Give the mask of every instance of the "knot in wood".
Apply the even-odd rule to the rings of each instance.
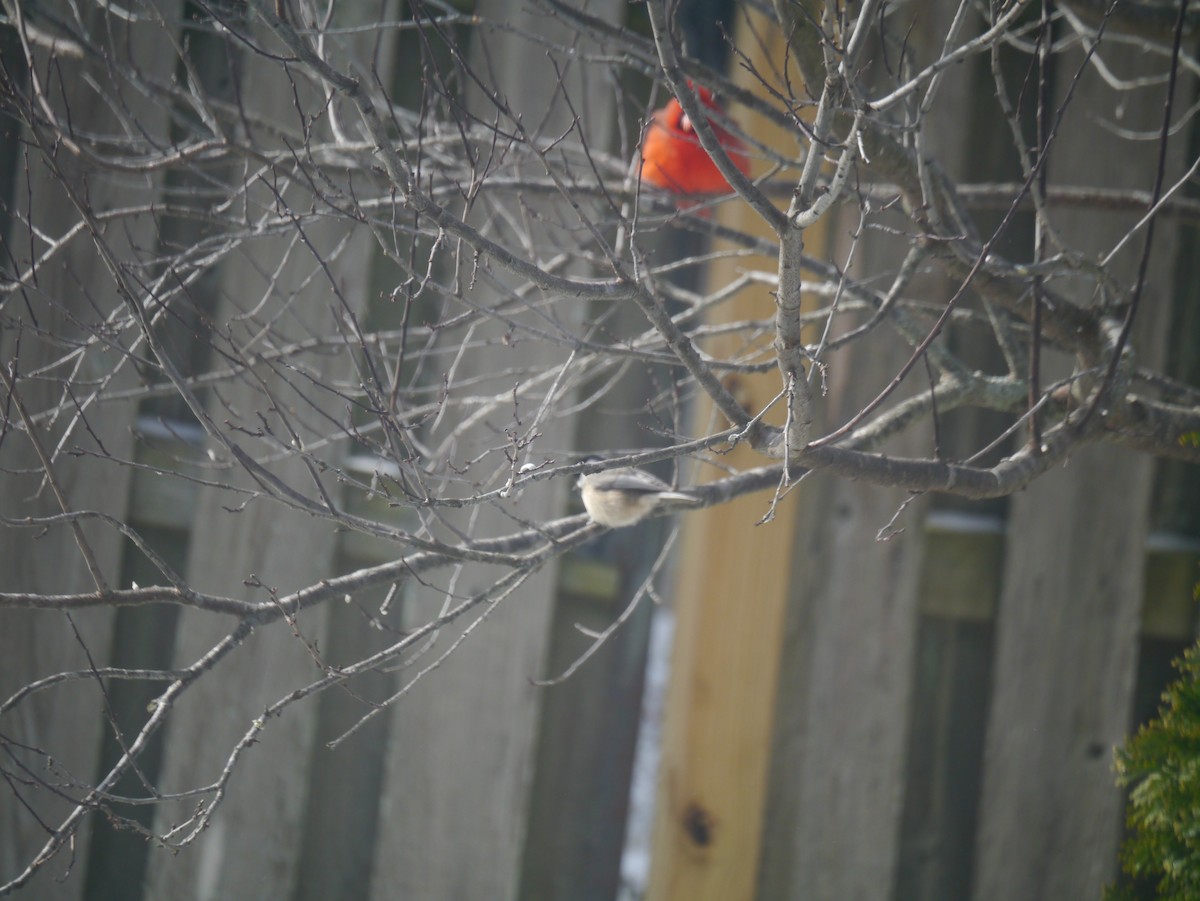
[[[711,813],[696,801],[690,801],[685,807],[682,817],[682,824],[685,832],[692,843],[701,848],[708,847],[714,840],[715,820]]]

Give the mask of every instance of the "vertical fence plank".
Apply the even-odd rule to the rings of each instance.
[[[985,748],[983,801],[977,843],[975,899],[1094,897],[1115,874],[1122,802],[1112,771],[1112,750],[1127,731],[1134,686],[1147,531],[1154,462],[1110,447],[1076,453],[1065,467],[1046,476],[1012,501],[1001,601],[998,614],[994,690]],[[1083,76],[1050,158],[1051,183],[1150,189],[1157,146],[1151,141],[1129,144],[1125,154],[1097,154],[1093,149],[1108,133],[1095,114],[1119,102],[1125,129],[1156,131],[1162,114],[1161,87],[1149,89],[1139,104],[1112,93],[1094,69]],[[1134,339],[1145,361],[1161,360],[1170,303],[1170,274],[1178,242],[1172,225],[1160,222],[1151,273]],[[1084,252],[1102,255],[1136,222],[1139,214],[1055,212],[1053,218],[1070,233],[1089,236]],[[1142,243],[1139,236],[1108,267],[1113,275],[1130,285]],[[1120,69],[1137,51],[1106,47],[1105,60]],[[1091,291],[1076,290],[1069,284],[1057,286],[1080,304],[1096,303]],[[1078,55],[1062,59],[1063,83],[1076,68]],[[1169,156],[1178,172],[1182,138]]]
[[[1111,766],[1112,747],[1121,740],[1127,726],[1134,673],[1151,463],[1108,451],[1076,455],[1067,469],[1046,475],[1037,490],[1014,499],[999,616],[992,707],[986,742],[983,801],[977,842],[976,899],[1094,897],[1114,872],[1121,805]],[[1121,491],[1096,491],[1097,486],[1119,484]]]
[[[757,528],[753,524],[764,515],[768,498],[750,495],[722,507],[689,515],[675,595],[676,620],[653,837],[650,899],[745,899],[753,895],[760,841],[781,627],[787,585],[784,562],[791,553],[793,530],[790,503],[781,504],[775,523]],[[737,452],[724,459],[729,465],[749,465]],[[750,395],[765,402],[773,395],[764,390]]]
[[[374,898],[516,899],[518,890],[540,714],[546,691],[531,683],[544,673],[558,570],[553,564],[531,576],[483,618],[485,604],[440,630],[437,644],[400,674],[408,682],[448,653],[393,709],[371,891]],[[487,47],[474,46],[465,58],[529,128],[542,128],[537,141],[572,133],[564,93],[589,116],[582,126],[590,141],[597,141],[613,111],[612,89],[582,80],[583,71],[536,42],[540,35],[567,46],[579,40],[556,21],[512,0],[494,0],[479,4],[481,17],[507,23],[510,32],[486,31]],[[529,340],[510,347],[498,322],[443,333],[444,341],[469,340],[474,345],[455,370],[479,394],[500,396],[513,390],[513,378],[503,374],[517,366],[551,371],[565,362],[567,349]],[[563,512],[568,485],[540,483],[519,497],[503,500],[504,508],[479,507],[445,518],[480,538],[510,530],[515,515],[528,522],[543,522]],[[438,613],[448,598],[474,597],[496,583],[497,569],[467,564],[412,585],[404,603],[412,622],[424,622]],[[451,465],[460,467],[494,444],[514,419],[501,408],[484,423],[441,425]],[[534,459],[571,446],[570,424],[554,419],[540,424]],[[469,302],[490,306],[504,293],[465,274]],[[485,123],[498,120],[492,101],[471,89],[465,103]],[[621,7],[608,1],[588,11],[615,21]],[[520,199],[541,218],[547,211],[529,197]],[[528,211],[514,202],[511,213],[524,221]],[[537,323],[536,317],[520,310],[513,318]],[[475,477],[478,468],[466,468],[465,477]],[[493,465],[490,454],[479,469]],[[582,321],[583,309],[570,312]],[[539,223],[531,228],[536,243]],[[509,126],[501,114],[501,131]]]
[[[147,897],[169,899],[291,897],[297,872],[318,705],[311,699],[274,720],[238,763],[224,800],[206,831],[179,854],[155,850],[147,878]],[[248,364],[262,348],[254,335],[261,326],[251,309],[272,322],[271,340],[304,339],[348,314],[364,314],[372,237],[362,229],[347,240],[345,224],[308,222],[301,241],[295,232],[249,239],[216,273],[216,324],[230,338],[230,353],[246,352]],[[324,674],[309,645],[323,650],[328,619],[357,612],[327,605],[299,614],[293,626],[281,621],[255,633],[223,663],[219,677],[199,680],[179,702],[169,728],[162,778],[164,792],[188,789],[216,781],[233,748],[266,706]],[[200,590],[263,602],[333,575],[336,534],[330,523],[264,499],[247,500],[243,493],[206,490],[201,496],[193,528],[187,579]],[[264,423],[285,438],[278,416],[289,415],[293,426],[322,415],[337,423],[346,416],[343,401],[317,389],[298,401],[287,378],[265,366],[221,389],[209,405],[214,420],[254,457],[266,446],[248,438]],[[300,135],[306,128],[296,107],[317,120],[325,99],[270,59],[246,52],[238,97],[249,115]],[[180,618],[174,655],[180,666],[191,664],[234,626],[205,612],[185,611]],[[278,178],[270,186],[256,182],[248,188],[246,210],[251,221],[278,209],[272,187],[301,210],[313,202],[303,189]],[[315,491],[306,462],[296,456],[271,468],[281,480],[306,492]],[[336,356],[320,356],[321,377],[331,383],[351,377],[352,344]],[[237,467],[215,443],[214,456],[229,484],[254,492],[257,483]],[[193,799],[162,807],[156,829],[161,832],[186,819],[196,807]],[[374,35],[358,36],[356,48],[370,64]],[[332,474],[322,479],[331,496],[341,497]],[[316,456],[335,457],[344,450],[336,446]],[[300,424],[301,442],[313,438]],[[348,753],[342,765],[354,765]]]
[[[787,619],[775,725],[768,832],[776,839],[765,847],[758,897],[808,899],[889,898],[898,849],[897,836],[902,802],[916,632],[917,591],[925,536],[919,525],[925,504],[912,504],[900,522],[905,530],[882,543],[876,538],[907,498],[903,493],[820,477],[803,486],[797,536],[792,549],[792,600]],[[837,367],[827,408],[850,416],[903,361],[896,350],[856,356]]]
[[[795,542],[790,549],[791,581],[774,726],[766,833],[773,837],[763,848],[757,891],[759,899],[885,899],[891,897],[898,860],[917,647],[920,582],[925,551],[924,519],[931,504],[901,492],[816,475],[800,487]],[[911,345],[891,329],[830,359],[827,393],[819,402],[818,428],[832,428],[854,415],[884,387],[911,355]],[[832,221],[829,259],[845,261],[851,234],[859,233],[858,260],[877,271],[885,247],[849,213]],[[911,34],[915,58],[932,58],[939,48],[925,45],[926,36],[939,34],[940,9],[922,9],[923,25]],[[927,456],[933,437],[919,430],[890,439],[885,451],[902,456]],[[953,153],[952,134],[929,124],[931,146]],[[909,291],[944,297],[944,288],[933,279],[918,277]],[[919,370],[910,374],[896,398],[929,389]],[[964,89],[960,82],[941,86],[954,110]]]
[[[111,314],[119,319],[126,310],[117,288],[88,232],[82,231],[33,273],[29,266],[78,219],[76,209],[59,182],[61,176],[97,215],[155,200],[161,184],[155,175],[109,172],[84,174],[68,148],[39,145],[41,138],[26,134],[3,155],[16,169],[0,177],[14,177],[11,214],[2,224],[6,278],[21,278],[21,286],[3,301],[4,326],[0,330],[0,360],[17,378],[16,391],[31,415],[62,406],[56,418],[38,420],[39,438],[54,458],[54,473],[72,511],[99,510],[119,516],[127,501],[130,469],[106,462],[105,456],[127,461],[132,456],[134,403],[92,406],[86,386],[108,377],[111,389],[136,385],[136,374],[120,354],[102,354],[88,326]],[[29,758],[17,751],[33,776],[63,785],[63,797],[9,782],[0,805],[0,882],[16,876],[48,840],[45,823],[53,827],[72,807],[64,798],[81,796],[95,774],[103,729],[97,685],[69,684],[24,700],[0,725],[6,737],[40,750]],[[90,660],[101,666],[108,661],[113,617],[109,610],[79,611],[71,615],[9,609],[0,632],[0,700],[39,676],[88,668]],[[51,594],[87,591],[95,587],[69,527],[57,526],[48,531],[7,529],[0,544],[0,569],[6,590]],[[110,78],[96,59],[81,61],[68,52],[51,54],[34,46],[34,62],[50,108],[84,134],[121,133],[119,113],[100,101],[86,77]],[[23,433],[9,429],[0,448],[5,480],[0,506],[6,516],[53,515],[63,512],[42,480],[39,459]],[[28,893],[44,899],[80,898],[90,832],[85,824],[76,841],[34,879]],[[158,28],[154,25],[131,25],[92,6],[79,13],[78,26],[104,35],[111,64],[122,68]],[[153,245],[152,222],[129,216],[101,236],[121,258],[141,259]],[[109,585],[118,586],[123,539],[114,529],[85,524],[82,529]],[[115,79],[109,89],[119,91],[146,134],[161,142],[166,132],[166,112]],[[85,422],[55,376],[71,369],[66,348],[74,340],[84,347],[76,372],[76,394]],[[8,24],[4,48],[6,68],[17,78],[23,53]],[[148,78],[168,78],[169,56],[135,60]],[[50,3],[46,12],[72,18],[68,3]],[[53,172],[42,152],[53,157],[60,173]],[[170,17],[174,4],[163,3],[162,15]],[[10,400],[4,399],[6,413],[16,415]],[[41,329],[57,340],[42,342]]]
[[[742,497],[724,506],[687,515],[675,599],[676,618],[652,838],[652,863],[648,899],[746,900],[754,895],[763,826],[775,693],[795,525],[795,497],[783,498],[771,522],[758,524],[770,510],[771,496],[763,494]],[[785,59],[784,37],[754,16],[755,25],[739,20],[736,44],[764,63],[759,71],[773,71],[766,59]],[[769,290],[747,289],[712,312],[710,323],[772,317],[775,308]],[[780,375],[772,373],[730,376],[727,384],[749,409],[762,410],[780,390]],[[732,281],[743,267],[771,269],[775,260],[718,259],[711,267],[708,279],[714,287]],[[717,214],[738,228],[767,237],[768,230],[746,204],[730,203]],[[766,145],[786,148],[793,140],[784,130],[746,115],[747,130]],[[740,447],[721,458],[722,465],[743,469],[761,463],[762,459]],[[695,416],[697,433],[714,427],[711,405],[699,404]],[[824,233],[815,228],[808,241],[819,247]],[[744,70],[735,76],[749,87],[754,81]],[[734,350],[714,338],[714,351]]]
[[[780,686],[767,831],[783,838],[765,847],[758,896],[763,899],[885,899],[894,897],[901,859],[906,793],[914,773],[941,777],[909,762],[910,749],[926,747],[912,736],[915,712],[925,709],[913,693],[934,683],[936,674],[919,681],[917,666],[951,667],[956,658],[918,659],[918,651],[931,652],[918,631],[927,550],[924,520],[932,506],[928,498],[910,504],[883,541],[877,536],[905,500],[905,494],[820,478],[802,489],[801,517],[795,551],[793,599],[789,613]],[[835,358],[829,395],[823,404],[829,426],[843,421],[877,393],[908,358],[912,347],[890,329],[887,341],[874,347],[860,346]],[[963,124],[978,105],[974,82],[960,73],[939,84],[939,101],[922,125],[927,145],[952,174],[969,169],[974,162]],[[929,2],[911,10],[916,27],[904,39],[914,60],[936,58],[954,7]],[[926,430],[888,442],[888,454],[925,456],[939,436]],[[948,288],[935,277],[918,277],[907,293],[946,299]],[[974,415],[942,420],[939,452],[953,454],[949,432]],[[872,269],[878,268],[880,247],[868,238],[859,251]],[[928,390],[917,369],[907,377],[903,391]],[[977,634],[963,645],[962,653],[975,653],[982,645]],[[963,660],[979,682],[979,659]],[[853,221],[840,219],[839,234],[856,230]],[[960,785],[971,782],[959,771]]]

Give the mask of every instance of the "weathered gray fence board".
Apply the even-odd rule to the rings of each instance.
[[[4,314],[9,323],[0,333],[0,359],[6,367],[16,359],[17,392],[30,414],[68,403],[54,423],[38,422],[39,438],[54,458],[54,473],[72,511],[99,510],[119,517],[127,502],[130,470],[95,457],[69,454],[76,447],[99,453],[96,437],[116,459],[130,458],[134,404],[91,406],[85,384],[116,372],[108,386],[115,389],[136,384],[136,374],[116,355],[88,354],[78,372],[76,396],[85,411],[87,426],[77,421],[70,400],[55,381],[24,378],[66,355],[65,344],[39,342],[38,328],[67,340],[88,338],[75,324],[95,322],[99,315],[127,313],[112,278],[86,231],[24,282],[24,289],[6,296]],[[99,688],[70,682],[26,700],[0,724],[5,736],[43,750],[52,760],[29,756],[34,777],[65,782],[68,796],[78,796],[95,780],[103,721],[97,714]],[[5,699],[29,681],[61,671],[86,670],[91,659],[102,666],[109,657],[113,613],[102,609],[71,614],[9,610],[0,629],[0,698]],[[48,531],[8,529],[0,546],[0,574],[5,590],[49,593],[85,591],[95,588],[70,528],[59,524]],[[4,221],[5,269],[23,271],[48,248],[41,238],[31,241],[26,223],[30,214],[43,236],[60,238],[77,219],[77,211],[51,170],[32,152],[15,158],[13,192],[17,217]],[[62,56],[58,66],[48,66],[45,51],[35,48],[34,62],[56,116],[70,116],[73,128],[101,133],[120,129],[107,105],[98,102],[83,74],[96,68]],[[41,483],[38,457],[24,434],[9,429],[1,450],[5,482],[0,502],[5,514],[62,513],[49,486]],[[0,882],[17,875],[49,838],[45,830],[9,792],[17,787],[10,783],[0,812]],[[86,827],[58,860],[37,875],[25,894],[55,901],[80,897],[90,832]],[[159,188],[157,176],[105,173],[87,178],[86,201],[97,214],[155,199]],[[118,587],[123,538],[111,528],[85,524],[82,529],[109,586]],[[106,231],[104,238],[118,254],[140,254],[153,245],[153,234],[146,219]],[[47,824],[55,825],[72,807],[46,791],[20,788],[20,794]],[[165,114],[140,95],[122,92],[147,134],[165,135]],[[129,41],[144,37],[148,27],[112,22],[114,64],[120,65]],[[63,174],[80,197],[85,189],[70,152],[61,147],[55,156]],[[147,77],[163,77],[163,60],[141,60]],[[74,426],[61,451],[55,450],[67,422]],[[92,23],[103,17],[99,8],[81,12]],[[58,3],[53,11],[65,14],[68,4]],[[174,4],[164,3],[163,12],[168,16]],[[5,59],[14,72],[16,59]],[[28,500],[39,495],[36,509]]]
[[[1085,450],[1012,500],[1001,599],[997,619],[994,689],[986,743],[974,897],[979,899],[1094,897],[1115,874],[1122,802],[1112,771],[1112,750],[1128,729],[1135,674],[1153,461],[1111,448]],[[1051,183],[1150,189],[1157,146],[1150,141],[1117,157],[1093,152],[1107,127],[1096,116],[1119,102],[1123,110],[1122,128],[1153,131],[1161,119],[1161,90],[1147,91],[1139,104],[1113,94],[1093,70],[1081,82],[1050,159]],[[1146,362],[1160,358],[1167,321],[1177,234],[1168,222],[1161,228],[1135,340]],[[1136,220],[1138,214],[1053,212],[1051,220],[1090,240],[1084,252],[1105,254]],[[1137,236],[1109,267],[1113,275],[1131,284],[1142,242]],[[1080,304],[1091,305],[1100,299],[1059,281],[1055,286]],[[1104,58],[1119,71],[1135,52],[1108,47]],[[1060,99],[1078,56],[1061,61]],[[1183,147],[1181,138],[1170,157],[1177,162]]]
[[[930,499],[834,479],[816,478],[801,487],[792,593],[778,697],[767,834],[784,836],[765,845],[757,897],[764,899],[890,899],[899,857],[918,636],[918,613]],[[876,341],[838,355],[829,373],[831,391],[823,401],[826,428],[838,425],[875,397],[912,353],[911,344],[891,328]],[[942,48],[929,40],[940,33],[954,10],[942,4],[922,4],[921,25],[908,36],[915,59],[933,59]],[[952,168],[961,157],[961,134],[932,119],[924,124],[927,146]],[[970,101],[970,82],[960,77],[943,81],[937,113],[950,119]],[[901,456],[927,456],[933,437],[926,426],[888,441],[887,451]],[[845,259],[850,234],[859,230],[852,216],[845,216],[832,228],[840,241],[831,252],[834,259]],[[867,232],[857,253],[876,272],[884,246]],[[933,297],[946,296],[946,287],[936,279],[918,277],[909,293]],[[892,400],[928,389],[928,380],[918,365]],[[905,502],[910,503],[883,541],[878,536]]]
[[[558,566],[550,566],[534,575],[495,609],[431,675],[393,708],[372,885],[372,898],[516,899],[543,691],[530,683],[544,672]],[[565,64],[560,75],[542,50],[514,35],[492,33],[486,56],[476,48],[468,57],[490,85],[504,85],[504,98],[529,126],[544,128],[544,136],[563,134],[572,116],[559,95],[559,78],[591,122],[609,121],[613,93],[600,83],[584,84],[580,69]],[[564,362],[566,350],[531,341],[507,347],[501,329],[492,323],[473,330],[470,340],[488,342],[462,361],[457,376],[496,376],[476,389],[482,394],[512,392],[513,378],[501,374],[515,366],[549,369]],[[435,574],[431,587],[412,585],[406,600],[412,622],[422,621],[442,607],[446,588],[463,598],[493,586],[500,572],[474,565]],[[480,15],[509,23],[517,34],[548,34],[568,44],[574,39],[555,21],[514,0],[481,3]],[[563,513],[568,485],[540,483],[520,497],[502,502],[527,521],[543,521]],[[487,422],[456,430],[450,461],[458,466],[495,442],[512,420],[510,411],[499,411]],[[460,521],[479,537],[513,529],[513,519],[486,506],[470,510]],[[402,675],[407,679],[445,652],[484,610],[481,606],[441,631],[438,645]],[[533,457],[571,446],[571,424],[560,420],[541,423]],[[496,119],[496,109],[472,88],[467,101],[486,123]],[[471,289],[473,301],[486,305],[495,299],[483,278]],[[615,18],[616,4],[608,3],[590,12]],[[495,465],[490,455],[481,466]]]
[[[211,826],[180,854],[158,851],[151,857],[146,897],[163,899],[289,897],[299,868],[317,704],[310,698],[269,722],[260,740],[244,752]],[[289,623],[279,622],[260,630],[221,664],[219,674],[199,680],[182,700],[171,723],[161,783],[166,792],[197,787],[217,780],[233,747],[267,705],[324,674],[305,641],[323,649],[325,630],[349,613],[340,605],[325,605],[297,616],[298,639]],[[309,225],[304,229],[313,251],[292,236],[255,239],[221,266],[215,321],[233,332],[235,342],[249,341],[258,325],[239,316],[265,298],[260,315],[275,318],[273,336],[309,337],[312,329],[327,329],[344,313],[313,252],[320,254],[350,310],[365,310],[371,241],[365,230],[352,237],[335,258],[332,253],[345,239],[345,226]],[[334,575],[335,532],[331,522],[259,498],[235,513],[245,496],[209,490],[202,493],[193,528],[187,579],[204,592],[269,601],[267,590],[246,585],[255,579],[283,594]],[[324,103],[303,81],[294,86],[277,64],[247,53],[241,83],[245,108],[299,134],[298,101],[313,115]],[[223,387],[211,410],[214,421],[229,429],[230,438],[254,455],[266,449],[233,427],[255,431],[260,413],[282,438],[286,433],[254,379]],[[231,620],[189,611],[180,617],[175,653],[178,665],[189,665],[233,627]],[[337,421],[345,416],[344,403],[316,389],[301,402],[279,376],[262,366],[257,372],[294,425],[316,417],[310,403]],[[308,468],[300,458],[271,466],[282,480],[309,494],[316,494]],[[350,349],[325,359],[323,377],[336,380],[351,374]],[[193,799],[161,808],[157,828],[182,821],[197,803]],[[250,216],[269,214],[275,203],[266,186],[257,186],[250,194]],[[214,442],[215,459],[234,464],[221,475],[244,489],[257,487]],[[342,497],[332,476],[323,477],[333,497]],[[334,445],[318,455],[338,458],[345,450]],[[367,60],[373,43],[370,37],[358,39]],[[302,209],[309,203],[299,192],[291,199]],[[328,428],[318,416],[316,429]],[[340,763],[355,765],[347,754]],[[312,437],[301,427],[302,441]],[[261,349],[251,342],[250,355]]]
[[[816,477],[804,486],[793,565],[793,606],[788,618],[778,701],[767,832],[758,897],[807,899],[888,898],[896,860],[916,633],[917,587],[923,550],[922,508],[910,508],[902,521],[907,530],[885,543],[875,539],[906,499],[903,493]],[[862,356],[844,366],[859,385],[830,393],[834,408],[848,415],[867,399],[864,387],[881,383],[901,361],[895,355],[877,354],[872,361]]]

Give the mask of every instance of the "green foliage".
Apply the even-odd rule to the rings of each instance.
[[[1124,870],[1136,879],[1157,887],[1157,898],[1176,901],[1200,898],[1200,644],[1189,649],[1176,664],[1182,676],[1165,691],[1158,717],[1140,729],[1117,754],[1116,763],[1119,784],[1132,787],[1127,817],[1129,832],[1121,855]],[[1113,891],[1107,897],[1112,901],[1135,896],[1129,891]]]

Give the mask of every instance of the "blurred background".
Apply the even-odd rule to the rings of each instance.
[[[1,881],[16,880],[45,847],[58,854],[15,893],[39,899],[861,899],[1093,898],[1116,880],[1126,798],[1113,773],[1113,750],[1154,713],[1177,656],[1195,641],[1200,487],[1193,467],[1097,443],[1010,498],[971,502],[814,474],[772,500],[771,491],[582,541],[510,584],[491,561],[460,559],[444,572],[398,572],[250,632],[244,617],[172,603],[0,611]],[[266,602],[395,562],[405,535],[457,534],[465,546],[581,512],[567,477],[531,483],[519,498],[432,515],[413,497],[497,492],[512,469],[657,448],[724,427],[707,400],[641,341],[646,322],[633,304],[579,302],[490,269],[469,246],[369,184],[387,160],[355,129],[350,103],[292,74],[305,67],[245,3],[163,2],[130,6],[8,3],[0,43],[9,113],[0,123],[5,285],[0,354],[52,452],[72,509],[106,511],[127,530],[86,522],[99,566],[119,588],[161,585],[168,570],[199,593]],[[645,6],[608,0],[559,7],[511,0],[295,5],[289,16],[337,69],[376,79],[417,180],[486,236],[567,277],[606,272],[604,255],[588,250],[588,221],[617,232],[603,188],[627,180],[646,116],[667,100]],[[774,315],[772,233],[737,199],[689,214],[670,205],[620,226],[681,322],[694,313],[709,356],[741,360],[721,380],[746,409],[764,409],[780,390],[767,332],[741,327]],[[1080,67],[1097,26],[1056,16],[1046,96],[1070,99],[1045,173],[1048,184],[1145,193],[1155,172],[1167,60],[1147,38],[1112,39],[1099,66]],[[954,64],[925,116],[920,150],[959,186],[983,235],[1002,221],[1024,173],[1010,123],[1041,124],[1028,74],[1040,10],[1031,7],[1008,42]],[[800,121],[813,114],[784,33],[764,3],[698,0],[670,8],[684,58],[724,79],[728,114],[782,205],[799,166],[797,129],[762,111],[790,97]],[[63,512],[35,449],[16,440],[12,402],[0,454],[3,590],[50,596],[90,591],[89,571],[70,528],[21,529],[21,517]],[[1200,386],[1196,216],[1181,212],[1159,224],[1149,292],[1137,322],[1138,364]],[[840,272],[899,271],[907,220],[859,183],[859,201],[837,207],[804,235],[806,252]],[[1013,414],[963,406],[886,444],[889,455],[999,461],[1025,440]],[[892,331],[846,347],[819,377],[818,432],[841,425],[881,391],[912,351]],[[904,53],[924,64],[986,23],[951,3],[917,0],[886,10]],[[1054,223],[1083,259],[1099,259],[1146,211],[1103,198],[1055,207]],[[685,486],[764,464],[744,447],[652,468]],[[153,347],[123,341],[117,310],[137,291],[166,296]],[[950,321],[944,344],[980,370],[1004,372],[1004,353],[964,316]],[[995,252],[1026,261],[1038,240],[1031,204],[1011,215]],[[311,506],[263,503],[283,483],[334,495],[346,521],[329,523]],[[921,269],[905,293],[937,311],[958,288],[943,272]],[[144,141],[164,158],[208,128],[220,137],[154,167],[113,149]],[[1168,145],[1174,178],[1198,155],[1190,114]],[[586,333],[626,353],[570,368],[591,345],[535,337]],[[375,422],[389,392],[370,393],[374,365],[406,418],[402,430]],[[168,685],[188,682],[160,727],[141,733]],[[212,436],[224,429],[259,446],[256,469]],[[1129,251],[1105,260],[1105,275],[1127,286],[1139,262]],[[1043,385],[1072,372],[1070,355],[1048,351]],[[904,66],[881,50],[862,66],[902,80]],[[538,168],[559,142],[585,148],[560,166]],[[1007,117],[997,98],[997,71],[1007,72],[1016,112]],[[1080,281],[1062,290],[1081,305],[1105,303]],[[416,631],[424,638],[410,658],[384,650]],[[114,263],[85,240],[91,231],[127,255]],[[96,794],[89,791],[132,752],[138,761]],[[508,177],[518,186],[494,203],[480,187]],[[18,102],[40,84],[55,111]],[[506,155],[497,134],[542,154]],[[1195,102],[1195,75],[1186,77],[1179,109]],[[170,104],[146,85],[178,85]],[[157,371],[169,351],[179,379]],[[77,59],[69,36],[93,42]]]

